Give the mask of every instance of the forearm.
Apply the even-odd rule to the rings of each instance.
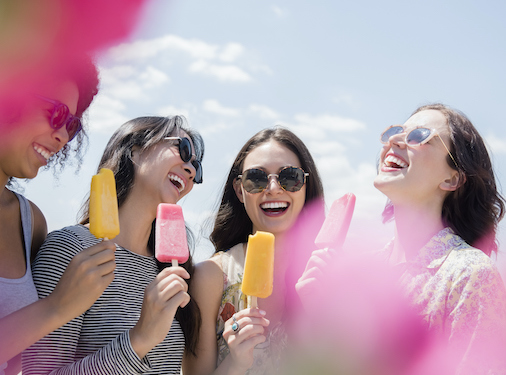
[[[10,314],[0,320],[0,363],[4,363],[24,350],[51,332],[67,322],[71,317],[66,318],[62,312],[52,304],[51,298],[45,298],[38,301]]]

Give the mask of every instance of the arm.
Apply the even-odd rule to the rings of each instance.
[[[114,251],[110,249],[115,245],[111,243],[102,243],[79,254],[72,260],[72,255],[67,253],[66,258],[57,259],[57,263],[48,265],[52,268],[58,267],[54,275],[50,275],[54,284],[47,293],[39,293],[39,297],[46,297],[5,317],[0,320],[0,363],[7,361],[49,333],[77,316],[87,309],[98,297],[112,280],[114,265]],[[64,273],[66,264],[69,268]],[[61,282],[57,282],[61,275]]]
[[[183,361],[183,373],[191,375],[211,374],[244,374],[253,362],[253,350],[256,345],[265,341],[264,328],[270,323],[258,309],[246,309],[237,313],[236,317],[240,324],[241,328],[237,334],[232,331],[231,326],[233,322],[231,318],[226,322],[223,334],[231,352],[216,369],[218,355],[216,322],[223,292],[223,272],[220,266],[213,258],[200,263],[196,267],[190,293],[198,305],[201,312],[202,323],[197,348],[197,358],[186,352]]]
[[[171,267],[162,271],[145,289],[142,311],[129,308],[132,313],[141,315],[136,325],[131,329],[109,329],[107,322],[116,318],[114,314],[118,306],[113,305],[114,297],[118,292],[123,293],[129,289],[122,284],[113,284],[94,309],[101,311],[100,315],[94,314],[94,319],[88,318],[89,314],[83,314],[45,337],[23,353],[23,374],[76,374],[91,373],[99,375],[145,373],[152,368],[146,353],[165,338],[170,329],[177,308],[188,303],[187,285],[183,278],[190,277],[182,267]],[[65,241],[65,251],[59,250],[57,246],[50,248],[47,240],[38,257],[34,273],[40,291],[47,293],[55,282],[52,276],[55,272],[52,265],[59,262],[63,252],[72,251],[76,238],[67,237]],[[89,333],[98,330],[102,331],[96,341],[90,340],[78,350],[81,340],[80,336],[84,330]],[[61,239],[53,244],[61,244]],[[131,319],[125,323],[130,326]]]

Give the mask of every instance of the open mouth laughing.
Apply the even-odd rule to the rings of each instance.
[[[284,213],[288,208],[290,203],[281,201],[277,201],[275,202],[265,202],[261,204],[260,203],[260,208],[265,212],[269,214],[279,214]]]
[[[388,168],[400,169],[408,167],[408,165],[405,161],[398,157],[392,154],[389,154],[385,157],[384,161],[384,165]]]
[[[174,174],[169,174],[169,179],[174,186],[176,187],[180,194],[184,189],[185,187],[186,186],[184,180],[178,176]]]
[[[37,144],[34,144],[33,149],[34,147],[34,150],[47,160],[49,160],[54,154],[54,152],[51,152],[47,149]]]

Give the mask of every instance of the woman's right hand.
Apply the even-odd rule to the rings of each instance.
[[[299,279],[295,286],[296,291],[306,312],[310,311],[321,303],[321,297],[320,292],[325,285],[325,273],[330,271],[328,269],[333,260],[332,257],[332,251],[323,249],[313,251],[311,256],[302,275]]]
[[[153,281],[146,287],[140,317],[137,323],[130,331],[130,339],[132,347],[141,360],[151,349],[164,340],[170,329],[175,315],[179,307],[183,308],[189,303],[190,299],[188,292],[188,285],[185,280],[190,278],[189,274],[183,267],[167,267],[161,271]]]
[[[80,315],[92,306],[94,302],[98,299],[114,278],[115,260],[115,254],[116,246],[111,240],[104,241],[98,244],[88,248],[80,252],[73,257],[53,291],[46,299],[50,302],[55,305],[55,311],[59,314],[63,315],[63,321],[66,322]]]
[[[244,372],[250,368],[253,364],[253,350],[256,345],[265,342],[266,338],[264,334],[265,328],[270,324],[269,320],[265,318],[265,311],[255,308],[248,308],[235,313],[233,317],[227,320],[224,327],[223,336],[229,348],[230,352],[229,356],[231,361],[230,366],[239,371]],[[236,322],[238,326],[238,330],[234,331],[231,326]]]

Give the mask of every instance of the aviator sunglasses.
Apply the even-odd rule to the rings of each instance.
[[[418,127],[411,130],[405,136],[404,141],[408,146],[413,147],[420,146],[430,141],[433,137],[437,136],[440,140],[456,167],[458,167],[457,163],[446,144],[435,129],[426,128],[422,127]],[[402,125],[392,125],[385,130],[381,135],[380,139],[383,144],[388,144],[391,137],[398,134],[406,132],[406,127]]]
[[[65,126],[68,136],[68,143],[72,140],[82,128],[81,119],[71,114],[68,106],[58,101],[54,100],[41,96],[36,96],[40,99],[52,104],[54,106],[48,110],[50,117],[50,124],[51,128],[57,130]]]
[[[268,174],[262,170],[253,168],[245,171],[240,175],[237,178],[241,181],[244,188],[248,193],[256,194],[261,192],[267,188],[271,177],[276,177],[278,183],[282,189],[288,192],[296,192],[300,190],[306,182],[306,177],[310,175],[298,167],[290,166],[281,169],[277,174]]]
[[[197,156],[194,154],[192,154],[192,150],[191,143],[189,139],[185,137],[164,137],[165,140],[175,140],[179,141],[178,148],[179,146],[179,153],[182,161],[186,163],[191,160],[192,156]],[[201,162],[195,159],[191,163],[195,169],[196,173],[193,181],[197,184],[201,184],[203,180],[203,175]]]

